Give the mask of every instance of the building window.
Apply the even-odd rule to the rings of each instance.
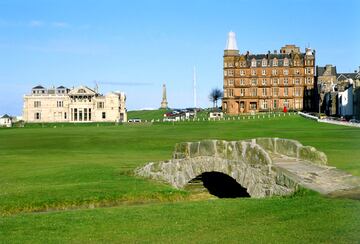
[[[277,107],[277,100],[273,100],[273,108],[276,109]]]
[[[257,88],[251,88],[251,96],[255,96],[253,97],[257,96]]]
[[[254,69],[251,70],[251,75],[255,76],[256,74],[256,70]]]
[[[36,120],[40,120],[41,118],[41,113],[38,112],[34,114],[34,119]]]
[[[284,90],[284,96],[288,96],[288,87],[285,87]]]
[[[253,86],[257,85],[257,79],[252,79],[251,83]]]
[[[41,101],[34,101],[34,107],[37,108],[41,107]]]
[[[229,89],[228,91],[228,95],[229,97],[233,97],[234,96],[233,89]]]
[[[250,109],[252,110],[256,110],[257,108],[257,103],[255,102],[250,102]]]
[[[227,71],[225,69],[224,74],[224,76],[227,76]]]
[[[284,105],[284,107],[289,108],[289,102],[286,98],[283,103]]]
[[[240,75],[243,76],[245,75],[245,71],[244,70],[240,70]]]
[[[277,70],[275,69],[272,70],[272,75],[275,75],[273,76],[277,75]]]
[[[296,78],[295,80],[295,84],[299,85],[300,83],[300,78]]]
[[[273,84],[276,85],[278,85],[278,79],[276,78],[273,79]]]
[[[283,74],[287,76],[289,72],[287,71],[289,70],[285,69],[283,70]]]
[[[295,109],[302,109],[302,100],[296,99],[295,102]]]
[[[284,78],[284,85],[288,85],[288,78]]]
[[[63,107],[63,101],[57,101],[57,107]]]
[[[262,69],[262,75],[266,75],[266,70],[264,69]]]
[[[245,104],[244,101],[241,101],[240,104],[240,108],[243,109],[245,108]]]
[[[268,60],[264,59],[262,61],[262,66],[265,67],[267,66],[267,61]]]
[[[228,76],[234,76],[234,70],[229,70],[228,72]]]
[[[101,109],[104,108],[104,102],[98,102],[97,104],[97,108]]]
[[[273,60],[273,66],[278,66],[278,61],[275,57]]]
[[[64,119],[67,119],[67,114],[68,113],[64,112]]]
[[[274,97],[278,96],[278,94],[279,88],[275,87],[277,88],[273,88],[273,96],[276,96]]]
[[[240,79],[240,85],[245,85],[245,83],[244,79]]]
[[[263,96],[267,96],[267,88],[262,88],[262,94]]]
[[[312,84],[312,79],[313,78],[309,77],[307,79],[307,84]]]
[[[228,67],[233,67],[233,63],[231,61],[229,64],[228,62]]]
[[[267,85],[267,81],[264,77],[264,79],[262,79],[262,85]]]
[[[262,109],[267,109],[268,108],[268,104],[267,100],[263,100],[262,103]]]
[[[251,67],[256,67],[256,59],[252,59],[251,63]]]
[[[229,79],[228,81],[228,85],[231,86],[235,85],[234,84],[234,80],[233,79]]]
[[[295,75],[299,75],[300,73],[299,69],[296,69],[294,72]]]
[[[227,67],[227,63],[225,61],[224,66],[226,69]]]
[[[246,89],[242,88],[240,90],[240,96],[245,96],[245,90]]]
[[[301,88],[295,88],[295,96],[300,96],[301,94]]]
[[[289,62],[287,58],[285,58],[283,64],[285,66],[289,66]]]
[[[305,74],[312,74],[312,69],[310,68],[305,68]]]
[[[102,119],[106,119],[106,112],[102,112]]]

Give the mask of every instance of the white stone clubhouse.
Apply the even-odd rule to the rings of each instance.
[[[23,121],[32,123],[41,122],[122,122],[127,122],[126,101],[126,95],[122,92],[111,92],[106,95],[103,95],[94,90],[84,86],[69,89],[63,86],[47,89],[40,85],[32,88],[30,95],[24,95],[23,117]]]

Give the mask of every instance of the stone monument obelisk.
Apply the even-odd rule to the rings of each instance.
[[[168,105],[166,93],[166,86],[167,85],[163,84],[162,95],[162,100],[160,108],[163,109],[167,109],[168,107]]]

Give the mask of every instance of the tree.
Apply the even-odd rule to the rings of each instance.
[[[215,88],[213,89],[212,89],[209,95],[209,98],[212,103],[213,101],[213,105],[214,109],[216,107],[217,109],[217,101],[223,97],[223,93],[220,89],[216,88]]]

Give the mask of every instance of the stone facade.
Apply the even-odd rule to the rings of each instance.
[[[223,65],[224,77],[224,97],[222,103],[223,111],[229,114],[234,114],[264,111],[274,111],[281,110],[285,107],[292,110],[303,110],[310,111],[314,109],[314,96],[315,52],[307,48],[305,53],[301,53],[299,48],[294,45],[287,45],[281,49],[279,53],[276,51],[265,54],[251,54],[248,52],[244,54],[240,54],[236,44],[231,47],[227,46],[223,57],[224,61]],[[229,38],[234,39],[236,36],[229,34]],[[229,43],[236,43],[236,39]]]
[[[127,122],[126,101],[126,95],[122,92],[112,92],[106,95],[105,96],[87,87],[83,86],[70,89],[61,86],[55,89],[47,89],[41,86],[37,86],[32,89],[31,94],[24,96],[23,116],[23,120],[30,123],[37,122]]]

